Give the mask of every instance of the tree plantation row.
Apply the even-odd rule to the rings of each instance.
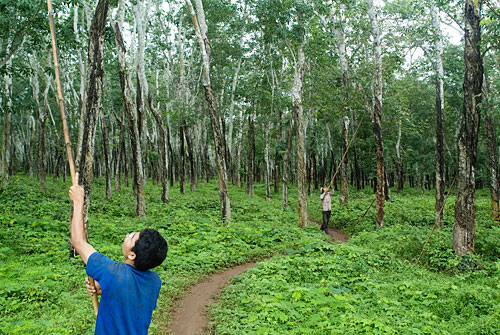
[[[492,218],[499,220],[498,123],[500,64],[500,6],[495,1],[428,1],[398,0],[381,2],[365,1],[267,0],[246,1],[212,0],[203,1],[115,0],[54,0],[55,31],[50,36],[46,4],[42,1],[0,1],[0,50],[2,134],[1,179],[7,185],[9,176],[21,170],[37,177],[44,191],[47,175],[67,175],[67,159],[60,111],[65,107],[76,165],[86,192],[86,212],[95,176],[105,176],[107,198],[131,177],[137,216],[147,216],[144,188],[147,179],[162,185],[161,201],[169,202],[169,188],[178,182],[181,194],[195,190],[200,181],[217,177],[223,223],[232,220],[228,183],[245,186],[250,197],[254,196],[254,181],[265,183],[267,200],[272,192],[281,193],[283,209],[288,206],[288,184],[298,185],[298,221],[300,226],[308,225],[308,195],[316,194],[320,186],[332,186],[339,192],[341,205],[349,205],[349,188],[373,187],[376,194],[376,228],[384,227],[384,206],[392,191],[403,192],[404,185],[436,191],[435,224],[440,227],[446,187],[457,189],[452,247],[457,254],[473,253],[475,234],[475,189],[490,187]],[[451,41],[450,33],[461,38],[461,42]],[[58,50],[51,46],[51,38],[57,41]],[[59,67],[62,76],[53,76]]]

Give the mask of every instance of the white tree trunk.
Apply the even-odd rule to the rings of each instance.
[[[190,0],[186,0],[186,4],[190,13],[198,40],[201,51],[203,72],[202,81],[205,91],[205,96],[207,103],[213,132],[217,169],[218,173],[219,193],[221,206],[222,218],[223,222],[231,222],[231,213],[229,196],[228,191],[228,182],[225,155],[225,149],[223,143],[224,139],[220,127],[220,121],[217,109],[217,104],[210,80],[210,45],[207,34],[208,29],[205,21],[205,17],[202,0],[195,0],[197,12],[196,15]]]
[[[298,58],[295,66],[294,83],[291,92],[293,108],[297,117],[297,172],[298,194],[298,210],[299,218],[298,222],[299,226],[304,227],[308,224],[307,188],[306,151],[306,140],[305,135],[306,130],[305,119],[302,104],[302,88],[304,80],[305,70],[305,62],[304,41],[302,41],[298,48]]]
[[[241,57],[238,61],[234,76],[233,78],[231,94],[231,101],[229,113],[229,129],[227,135],[227,143],[230,156],[234,150],[232,149],[233,132],[233,118],[235,101],[234,97],[236,88],[237,86],[238,75],[241,65],[242,59]]]
[[[444,189],[445,185],[444,174],[444,123],[443,119],[444,107],[444,86],[443,82],[444,74],[442,58],[443,50],[442,36],[438,9],[434,0],[430,1],[430,10],[435,37],[434,38],[434,50],[433,61],[435,69],[436,81],[436,118],[437,122],[436,127],[436,173],[435,177],[436,181],[435,200],[435,222],[436,226],[440,227],[443,216],[441,209],[444,203]]]
[[[265,126],[264,132],[265,134],[265,141],[264,162],[264,166],[265,164],[264,171],[265,175],[266,193],[266,201],[270,201],[270,184],[269,153],[269,132],[270,122],[267,122]]]

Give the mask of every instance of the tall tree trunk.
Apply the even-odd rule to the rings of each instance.
[[[100,114],[101,124],[101,132],[103,144],[103,153],[105,172],[105,185],[106,199],[112,199],[111,174],[111,167],[109,147],[107,132],[107,129],[105,121],[104,116],[101,109],[101,116]]]
[[[196,0],[197,15],[195,13],[190,0],[186,0],[186,4],[192,17],[193,23],[199,43],[203,60],[203,72],[202,83],[205,90],[205,94],[213,132],[215,152],[215,158],[217,167],[222,219],[223,222],[231,222],[231,213],[229,196],[228,191],[228,181],[226,168],[224,138],[220,126],[220,119],[218,115],[216,100],[210,82],[210,44],[207,35],[208,29],[205,20],[203,5],[201,0]]]
[[[445,164],[444,157],[444,126],[443,122],[444,104],[444,86],[443,82],[444,74],[442,59],[443,49],[439,14],[435,2],[431,0],[431,14],[433,27],[435,36],[434,51],[434,62],[436,78],[435,84],[436,90],[436,174],[435,178],[436,182],[435,207],[435,223],[437,227],[441,227],[442,225],[443,214],[441,210],[444,203],[444,190],[445,186],[444,175]]]
[[[119,150],[120,151],[119,156],[119,161],[117,164],[118,175],[117,186],[116,190],[119,191],[120,189],[120,171],[123,171],[124,175],[124,181],[125,187],[128,187],[128,168],[126,151],[125,134],[125,108],[122,104],[122,114],[121,118],[116,117],[119,123],[120,127]]]
[[[249,114],[248,119],[248,139],[247,162],[247,171],[246,175],[247,179],[247,185],[246,187],[247,193],[251,199],[254,197],[254,176],[255,154],[255,130],[253,116]]]
[[[344,160],[342,163],[340,172],[341,176],[340,202],[340,205],[348,206],[348,199],[349,195],[348,186],[348,158],[345,154],[347,151],[348,143],[349,123],[349,119],[346,115],[342,121],[342,154],[345,155]]]
[[[305,57],[304,46],[305,42],[303,39],[298,48],[298,58],[295,69],[294,79],[294,83],[291,91],[293,111],[297,118],[297,174],[298,196],[298,226],[303,227],[308,226],[307,186],[306,163],[306,140],[305,136],[306,128],[302,104],[302,88],[304,80],[305,70]]]
[[[459,255],[474,253],[475,231],[475,170],[477,155],[477,146],[480,118],[481,91],[483,78],[483,65],[479,45],[481,37],[480,27],[481,13],[480,3],[472,0],[465,0],[465,44],[464,51],[465,71],[463,88],[464,92],[463,110],[458,141],[458,161],[457,194],[455,205],[455,216],[453,228],[453,250]]]
[[[402,161],[400,153],[401,133],[401,120],[399,120],[398,125],[398,138],[396,144],[396,154],[397,158],[396,163],[397,185],[397,191],[400,195],[402,191],[404,186],[403,175],[403,170]]]
[[[32,92],[33,98],[35,101],[37,118],[38,120],[38,153],[37,157],[38,167],[38,176],[40,184],[40,188],[44,193],[46,190],[46,176],[47,170],[46,147],[46,126],[47,112],[49,107],[48,98],[48,93],[50,86],[50,77],[46,75],[46,86],[44,92],[44,103],[43,107],[40,103],[39,95],[40,91],[38,75],[40,71],[38,60],[35,58],[38,57],[34,54],[30,60],[30,64],[33,74],[31,80]]]
[[[227,135],[227,145],[229,152],[230,157],[234,153],[233,144],[233,130],[234,116],[233,118],[234,113],[235,97],[234,99],[236,89],[239,71],[241,66],[242,58],[240,57],[238,61],[236,69],[234,75],[232,84],[231,97],[231,103],[229,113],[229,129]],[[234,176],[234,173],[239,173],[230,167],[229,166],[230,171],[232,170],[232,174],[231,172],[230,175]],[[230,179],[234,180],[234,177],[230,178]]]
[[[266,201],[270,201],[270,170],[269,165],[270,167],[269,160],[269,127],[270,123],[269,122],[265,124],[264,135],[265,139],[264,160],[264,175],[266,187]]]
[[[279,152],[279,147],[280,146],[276,145],[274,157],[274,192],[276,195],[279,191],[280,175],[280,167],[281,155]],[[272,60],[271,49],[270,52],[270,56],[271,62],[270,66],[271,72],[271,114],[272,116],[275,110],[274,105],[276,85],[277,79],[276,81],[276,76]],[[278,116],[276,125],[278,129],[276,142],[277,144],[281,143],[283,139],[282,122],[282,112],[281,108],[278,108],[277,111]]]
[[[371,22],[374,48],[375,68],[375,86],[373,94],[372,118],[372,122],[376,145],[377,176],[376,207],[376,222],[378,230],[384,226],[385,201],[385,176],[384,153],[384,149],[382,131],[382,96],[383,92],[382,69],[382,60],[381,37],[375,10],[373,3],[373,0],[367,0],[369,17]]]
[[[288,168],[292,147],[293,128],[294,124],[295,115],[293,109],[291,114],[288,128],[287,145],[287,149],[284,155],[283,161],[282,188],[282,211],[288,206],[288,185],[289,179],[288,172]]]
[[[148,100],[148,105],[157,123],[159,130],[159,140],[160,162],[160,179],[162,186],[162,191],[161,196],[162,202],[167,203],[169,202],[169,197],[168,174],[168,165],[169,165],[167,152],[167,145],[166,136],[167,136],[164,125],[163,120],[160,113],[154,107],[152,100],[151,94],[149,91]]]
[[[142,159],[142,151],[141,149],[138,122],[136,111],[131,95],[131,86],[130,81],[126,73],[126,67],[127,69],[125,58],[126,51],[120,29],[121,20],[119,20],[114,24],[115,38],[118,54],[118,70],[122,92],[123,102],[124,100],[123,107],[129,120],[130,135],[133,166],[134,169],[133,174],[133,187],[136,204],[136,215],[142,217],[146,215],[146,205],[144,191],[144,177]],[[123,0],[121,0],[120,7],[122,4]]]
[[[89,32],[88,68],[89,72],[87,80],[87,86],[88,90],[87,94],[81,152],[79,167],[80,172],[79,177],[79,184],[84,186],[85,193],[83,211],[83,223],[86,236],[88,236],[88,211],[90,203],[91,187],[94,171],[94,166],[95,136],[97,124],[97,119],[102,112],[102,103],[104,72],[104,42],[106,22],[109,0],[99,0],[93,16]]]
[[[179,169],[178,173],[179,177],[179,184],[180,192],[181,194],[185,194],[185,144],[184,135],[185,127],[182,118],[179,122]]]
[[[185,130],[184,135],[186,141],[187,149],[189,155],[190,175],[190,191],[193,192],[196,190],[196,181],[197,179],[196,174],[196,170],[194,152],[194,145],[187,131],[186,132]],[[186,125],[184,123],[184,129],[187,129]]]
[[[169,164],[169,177],[170,187],[173,187],[174,181],[174,155],[171,138],[169,121],[169,117],[167,114],[166,130],[166,134],[167,142],[169,157],[170,157]]]
[[[182,22],[179,22],[178,44],[179,50],[179,82],[178,99],[180,100],[179,121],[179,170],[178,172],[180,193],[185,195],[185,138],[184,134],[185,130],[185,125],[183,119],[183,113],[184,111],[187,93],[186,92],[185,76],[184,55],[184,37],[182,25]]]
[[[0,176],[0,181],[3,185],[7,185],[9,177],[10,154],[11,148],[10,149],[11,139],[11,121],[12,99],[12,78],[7,70],[4,76],[5,84],[6,105],[6,109],[4,112],[3,132],[2,141],[2,152]],[[8,67],[10,67],[12,63],[12,57],[8,62]]]
[[[236,185],[241,188],[241,175],[240,171],[241,167],[241,158],[242,144],[243,128],[244,124],[243,113],[243,109],[240,109],[239,118],[240,122],[240,126],[238,132],[236,147],[236,156],[235,173],[235,177]]]
[[[485,131],[484,135],[486,140],[490,177],[490,195],[492,215],[493,220],[500,222],[500,210],[499,206],[500,190],[500,176],[498,167],[499,163],[496,138],[493,115],[490,113],[492,107],[488,97],[488,84],[485,77],[483,80],[482,97],[484,101],[484,108],[483,108]]]
[[[85,110],[86,98],[86,87],[87,67],[86,69],[84,58],[79,47],[77,53],[78,57],[78,61],[80,73],[80,85],[78,99],[79,130],[76,148],[76,155],[75,164],[80,164],[79,163],[81,158],[81,153],[83,137],[84,124],[86,109]],[[75,39],[77,43],[81,43],[81,41],[78,26],[78,7],[79,6],[75,5],[74,10],[74,29]],[[84,0],[84,8],[88,10],[88,4],[86,0]],[[82,31],[86,30],[82,21],[81,29]],[[88,26],[90,29],[90,18],[88,18]]]
[[[357,144],[355,142],[351,145],[353,145],[352,149],[354,164],[354,171],[356,190],[361,190],[362,189],[361,172],[359,165]],[[354,114],[351,110],[351,118],[354,122],[351,122],[351,128],[354,135],[355,130],[354,129],[354,123],[355,117],[354,119]]]

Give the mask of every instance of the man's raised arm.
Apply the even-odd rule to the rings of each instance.
[[[84,194],[84,190],[78,183],[78,173],[76,173],[74,178],[72,181],[73,185],[70,187],[69,194],[70,199],[73,201],[73,215],[72,220],[70,226],[70,232],[71,242],[74,247],[78,253],[81,257],[84,263],[87,264],[88,259],[90,255],[96,251],[87,241],[85,235],[83,224],[83,214]]]

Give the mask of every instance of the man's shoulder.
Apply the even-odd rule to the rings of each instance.
[[[151,279],[156,283],[159,284],[161,284],[161,280],[160,277],[157,272],[153,271],[154,270],[149,270]]]

